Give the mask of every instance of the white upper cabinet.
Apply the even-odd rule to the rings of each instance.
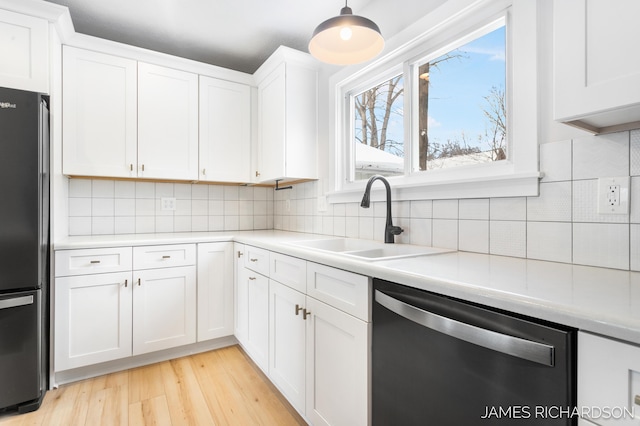
[[[250,182],[251,164],[251,96],[250,86],[209,77],[200,76],[200,93],[199,175],[199,181],[228,182]]]
[[[258,85],[258,166],[253,177],[256,182],[274,181],[278,179],[317,179],[317,72],[315,64],[309,55],[281,46],[260,68],[255,74]]]
[[[48,24],[47,20],[11,12],[4,10],[0,10],[0,86],[17,89],[43,93],[48,93],[49,67]]]
[[[605,0],[555,0],[554,8],[554,119],[597,133],[603,133],[640,128],[640,55],[634,54],[637,50],[637,42],[640,38],[640,27],[637,22],[640,11],[640,3],[636,0],[617,0],[613,2]]]
[[[186,72],[140,62],[138,66],[138,177],[164,179],[197,180],[198,176],[198,75]]]
[[[118,177],[135,177],[137,165],[137,68],[136,61],[115,56],[64,46],[63,51],[63,172],[68,175]]]

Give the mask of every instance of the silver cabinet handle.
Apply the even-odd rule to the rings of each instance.
[[[99,264],[102,262],[99,260],[91,260],[90,263],[93,264]]]
[[[30,296],[24,296],[8,299],[4,299],[0,300],[0,310],[5,309],[29,305],[34,303],[34,298],[31,294]]]
[[[496,332],[468,324],[427,311],[398,300],[376,290],[375,295],[375,300],[384,307],[401,316],[423,326],[461,340],[496,351],[548,366],[554,366],[555,348],[552,346]]]

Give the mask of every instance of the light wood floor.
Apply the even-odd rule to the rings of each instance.
[[[73,383],[48,392],[39,411],[20,415],[0,415],[0,425],[53,425],[57,426],[78,425],[204,425],[302,425],[306,424],[263,374],[237,345],[226,348]]]

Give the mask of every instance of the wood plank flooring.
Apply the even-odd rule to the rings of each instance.
[[[69,384],[48,392],[39,411],[22,415],[0,415],[0,426],[33,425],[77,426],[114,425],[277,425],[302,425],[306,424],[238,345],[225,348]]]

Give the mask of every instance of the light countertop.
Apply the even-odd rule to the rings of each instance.
[[[54,245],[55,250],[124,246],[230,241],[235,241],[374,277],[557,323],[563,324],[587,331],[635,343],[640,345],[640,272],[635,272],[492,255],[462,252],[455,252],[374,262],[360,260],[339,254],[304,248],[290,242],[336,237],[280,231],[234,231],[222,232],[120,235],[108,236],[71,237]]]

